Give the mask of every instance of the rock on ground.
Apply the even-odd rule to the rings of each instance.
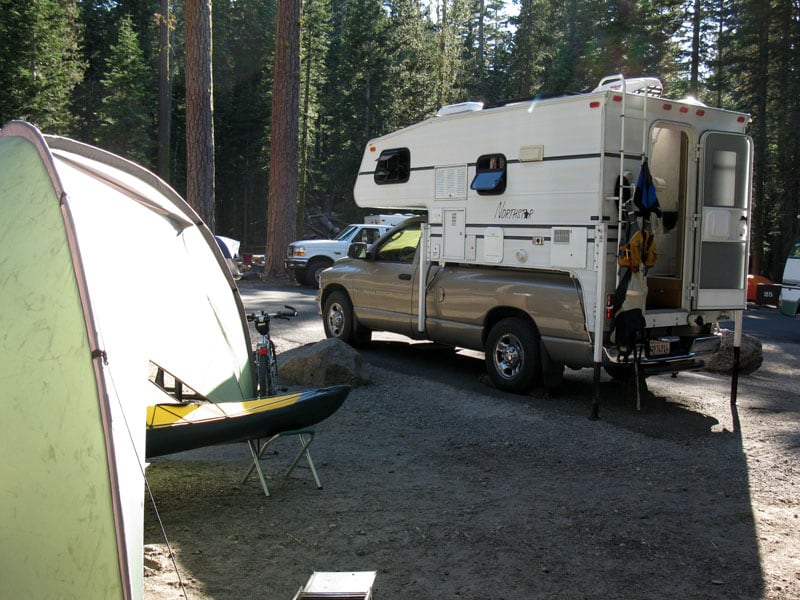
[[[705,369],[710,372],[729,375],[733,373],[734,353],[734,331],[722,329],[723,338],[720,350],[707,360]],[[757,338],[751,335],[743,333],[740,349],[739,370],[741,374],[750,374],[760,368],[763,363],[763,351],[761,341]]]
[[[370,377],[358,352],[344,342],[332,338],[293,349],[281,354],[279,364],[279,377],[288,382],[299,385],[308,385],[318,387],[345,384],[356,387],[370,382]]]

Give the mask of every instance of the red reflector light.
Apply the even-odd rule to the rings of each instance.
[[[613,306],[613,298],[614,298],[613,294],[607,294],[606,301],[606,306],[609,307]]]
[[[593,101],[591,102],[590,103],[590,108],[597,108],[600,106],[600,102],[598,101]]]
[[[258,350],[258,354],[261,355],[266,355],[267,353],[267,349],[265,348],[259,348]]]
[[[608,319],[612,318],[613,314],[612,316],[613,309],[611,308],[607,308],[606,311],[606,318]]]
[[[613,101],[617,102],[621,102],[622,100],[622,96],[620,95],[613,95],[612,98]]]
[[[668,111],[672,109],[672,105],[670,104],[664,104],[663,107],[663,109]]]
[[[687,107],[681,107],[680,110],[681,113],[688,113],[688,111],[689,111]]]
[[[745,117],[741,116],[736,120],[740,123],[744,123],[745,121]]]
[[[703,116],[705,115],[705,111],[703,109],[699,109],[696,111],[696,115],[699,116]]]

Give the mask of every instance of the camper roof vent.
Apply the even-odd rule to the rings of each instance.
[[[660,96],[663,92],[663,85],[657,78],[651,77],[646,77],[625,79],[622,75],[614,75],[603,78],[593,92],[597,92],[610,90],[615,91],[624,91],[628,93],[646,94],[649,96]]]
[[[453,104],[442,107],[437,111],[436,116],[438,117],[462,113],[478,111],[482,110],[484,105],[482,102],[463,102],[461,103]]]

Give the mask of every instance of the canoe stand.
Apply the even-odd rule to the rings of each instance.
[[[259,439],[248,440],[247,443],[251,453],[253,461],[242,480],[242,485],[246,482],[254,470],[259,480],[266,496],[270,496],[266,478],[261,468],[260,461],[268,447],[274,442],[280,438],[288,436],[298,436],[301,448],[284,475],[288,477],[297,465],[300,459],[304,457],[313,476],[318,489],[322,489],[322,485],[308,448],[314,439],[315,431],[312,427],[302,429],[279,432],[263,442]]]

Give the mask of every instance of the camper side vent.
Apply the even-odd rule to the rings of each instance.
[[[571,231],[570,229],[553,229],[553,238],[552,240],[554,244],[569,244]]]
[[[460,166],[442,167],[435,168],[435,199],[466,199],[466,194],[467,168],[465,164]]]

